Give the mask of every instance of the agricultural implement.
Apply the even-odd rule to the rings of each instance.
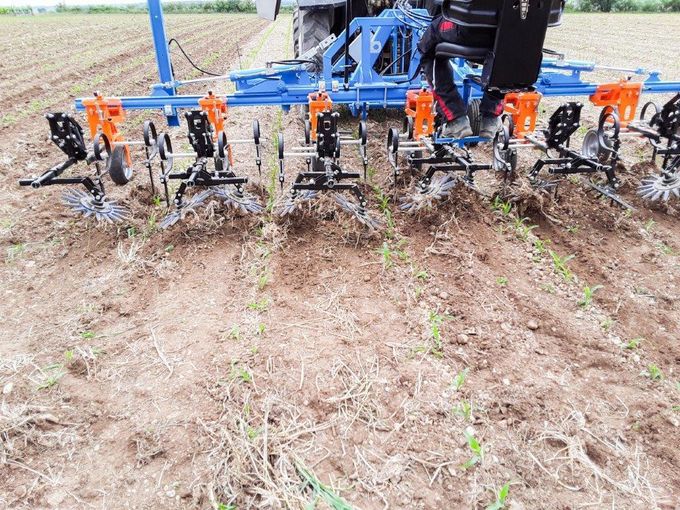
[[[332,110],[332,102],[325,92],[309,95],[309,118],[305,122],[305,134],[304,145],[294,148],[290,151],[285,150],[283,133],[278,133],[279,181],[282,187],[285,179],[284,166],[285,158],[301,158],[305,160],[306,170],[298,174],[285,201],[278,209],[278,215],[283,216],[291,214],[304,202],[314,198],[321,191],[335,192],[334,197],[340,207],[351,214],[360,222],[373,229],[379,225],[367,210],[367,201],[357,182],[361,177],[360,173],[345,170],[341,162],[342,146],[357,145],[363,166],[363,176],[365,180],[368,164],[367,141],[367,127],[364,119],[359,122],[357,139],[353,138],[351,132],[343,132],[339,127],[340,114]],[[356,198],[356,202],[350,201],[340,193],[345,190]]]
[[[463,173],[461,181],[473,187],[476,170],[515,170],[517,150],[528,146],[557,154],[538,161],[530,175],[537,184],[544,184],[539,174],[545,168],[549,174],[598,173],[606,180],[592,188],[619,203],[615,170],[619,136],[646,137],[663,160],[661,174],[645,179],[640,192],[647,201],[677,196],[679,187],[677,150],[677,104],[658,108],[648,122],[634,120],[642,93],[679,93],[680,81],[662,81],[659,73],[637,68],[614,68],[573,60],[542,48],[546,28],[561,21],[562,1],[539,2],[522,0],[517,10],[514,2],[490,0],[449,3],[444,12],[458,23],[498,27],[494,61],[474,49],[442,48],[450,56],[456,83],[472,112],[486,88],[500,85],[506,96],[506,124],[493,142],[493,163],[474,162],[469,147],[487,140],[446,140],[436,135],[436,119],[430,119],[425,132],[410,112],[415,95],[427,99],[420,70],[420,55],[416,47],[431,18],[426,10],[411,7],[405,0],[399,0],[375,17],[347,18],[346,30],[337,37],[332,35],[295,59],[268,62],[263,68],[235,71],[227,75],[189,80],[177,79],[173,73],[160,0],[147,0],[160,82],[154,85],[150,96],[108,98],[101,96],[76,100],[76,109],[86,113],[93,148],[88,153],[82,133],[72,116],[61,134],[53,132],[53,138],[70,159],[38,177],[20,182],[35,187],[53,184],[84,185],[87,192],[71,193],[65,202],[80,213],[109,221],[125,220],[127,213],[103,193],[106,178],[121,186],[132,178],[134,168],[130,148],[138,144],[146,149],[145,167],[149,170],[153,187],[152,163],[158,162],[168,205],[171,190],[175,209],[163,225],[170,225],[214,196],[241,210],[256,213],[262,208],[245,190],[245,177],[237,177],[230,147],[241,140],[228,140],[223,133],[227,122],[226,106],[277,106],[287,110],[294,105],[308,105],[311,97],[322,97],[334,106],[343,105],[364,119],[375,108],[406,108],[407,126],[403,133],[391,134],[392,155],[405,154],[413,170],[427,167],[415,192],[430,198],[444,197],[453,185],[452,174]],[[366,127],[361,127],[359,141],[351,140],[339,130],[335,112],[320,110],[321,125],[331,125],[305,140],[304,146],[286,152],[279,146],[281,178],[284,159],[295,156],[308,161],[308,169],[298,175],[282,212],[290,214],[301,200],[319,191],[350,191],[358,202],[341,201],[341,205],[370,226],[366,200],[357,184],[358,172],[346,171],[339,161],[339,148],[351,142],[362,148],[362,164],[366,165]],[[541,134],[536,135],[538,106],[543,97],[588,97],[591,103],[604,110],[600,124],[581,151],[573,151],[558,124],[581,109],[571,102],[555,113]],[[173,153],[168,135],[156,136],[148,129],[143,141],[125,140],[120,132],[126,112],[134,110],[161,110],[170,126],[178,126],[184,116],[193,153]],[[189,84],[231,81],[235,91],[229,94],[183,95],[180,90]],[[621,72],[628,78],[619,82],[599,84],[586,80],[587,73],[602,69]],[[92,177],[62,177],[63,172],[81,161],[96,166]],[[182,172],[172,172],[174,160],[188,157],[194,162]],[[254,132],[257,166],[261,168],[259,137]],[[206,189],[187,198],[187,189],[197,186]],[[211,117],[210,109],[219,103],[219,119]],[[178,189],[168,190],[169,181],[179,182]],[[313,114],[308,123],[320,122]]]

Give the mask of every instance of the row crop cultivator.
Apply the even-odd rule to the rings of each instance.
[[[548,176],[586,174],[589,188],[623,207],[629,206],[618,194],[621,183],[616,174],[624,137],[646,138],[652,146],[653,159],[662,158],[659,174],[643,178],[639,193],[644,200],[654,201],[680,198],[680,81],[662,81],[658,72],[597,66],[593,63],[567,60],[561,55],[542,48],[547,27],[561,22],[562,1],[521,0],[521,10],[511,1],[479,0],[444,5],[444,13],[461,24],[497,27],[496,44],[492,51],[443,43],[437,46],[437,58],[450,59],[456,82],[469,108],[473,126],[478,125],[479,100],[486,89],[506,95],[502,127],[492,140],[479,137],[452,139],[438,136],[440,119],[435,115],[433,95],[423,81],[417,44],[431,20],[426,10],[412,8],[402,0],[376,17],[354,18],[340,37],[331,36],[296,59],[270,62],[264,68],[235,71],[228,75],[184,81],[174,78],[160,0],[148,0],[160,84],[153,85],[151,96],[108,98],[101,95],[76,101],[76,110],[85,111],[91,145],[87,147],[85,131],[71,113],[48,113],[51,139],[68,158],[37,177],[20,180],[21,186],[75,185],[85,187],[65,193],[64,202],[76,211],[109,222],[122,221],[130,217],[125,208],[105,195],[105,178],[124,186],[133,176],[132,146],[144,147],[144,162],[155,195],[155,175],[162,186],[169,212],[160,225],[168,227],[213,198],[243,213],[259,213],[265,210],[256,197],[246,190],[247,177],[237,172],[232,148],[236,144],[252,144],[255,163],[260,173],[263,159],[259,123],[254,120],[252,139],[227,138],[227,106],[309,106],[303,145],[286,150],[283,135],[278,136],[279,183],[284,186],[286,159],[301,158],[306,164],[277,210],[284,217],[320,192],[334,192],[339,205],[371,228],[376,227],[359,181],[365,177],[368,163],[366,115],[374,108],[399,108],[405,111],[404,130],[389,129],[386,147],[396,180],[406,167],[419,175],[415,189],[400,208],[412,211],[446,196],[459,181],[475,190],[475,172],[490,169],[513,178],[517,173],[518,152],[533,148],[543,153],[527,174],[532,185],[552,191],[559,181]],[[165,114],[169,127],[178,127],[183,116],[191,152],[174,152],[170,132],[158,133],[154,124],[146,121],[141,140],[128,140],[120,133],[128,110],[160,110]],[[601,112],[598,125],[586,133],[581,149],[572,148],[571,139],[581,125],[581,113],[586,96]],[[177,92],[189,83],[231,81],[236,89],[231,94],[183,95]],[[345,105],[353,114],[361,116],[357,138],[341,130],[335,105]],[[570,97],[544,124],[538,120],[538,107],[544,97]],[[599,84],[584,79],[586,73],[600,69],[619,71],[628,77],[619,82]],[[358,146],[363,173],[347,169],[342,158],[348,145]],[[637,117],[639,99],[646,93],[678,94],[662,106],[648,102]],[[475,161],[471,147],[490,142],[493,156],[489,162]],[[82,164],[95,167],[91,175],[63,177],[64,171]],[[181,159],[187,162],[183,169],[175,170]],[[202,190],[189,195],[191,187]]]

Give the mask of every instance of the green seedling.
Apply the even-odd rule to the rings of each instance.
[[[91,331],[84,331],[80,333],[80,337],[85,340],[90,340],[95,338],[97,334]]]
[[[508,282],[508,278],[503,276],[502,277],[498,277],[496,278],[496,282],[499,286],[503,287],[507,286]]]
[[[647,368],[641,375],[647,377],[653,381],[658,381],[663,379],[663,373],[659,367],[654,364],[650,364]]]
[[[656,223],[653,219],[649,219],[645,224],[644,226],[644,230],[649,233],[651,233],[654,228],[656,224]]]
[[[152,200],[152,202],[154,206],[158,207],[161,205],[162,201],[162,200],[161,196],[157,195],[155,195]]]
[[[420,286],[417,286],[415,287],[414,296],[417,301],[422,295],[425,289],[424,288]]]
[[[462,469],[466,470],[472,467],[477,464],[483,460],[484,452],[483,446],[479,442],[474,436],[474,435],[466,431],[465,432],[465,436],[467,440],[469,447],[473,454],[471,458],[462,465]]]
[[[414,274],[415,278],[419,280],[424,281],[428,280],[430,277],[426,270],[421,270],[419,271],[418,271]]]
[[[545,254],[547,251],[547,247],[551,242],[549,239],[545,240],[541,240],[540,238],[536,238],[534,241],[534,247],[540,256],[541,255]]]
[[[257,285],[259,290],[265,290],[263,289],[267,286],[269,279],[269,275],[265,272],[259,276]]]
[[[307,486],[311,488],[314,494],[315,500],[321,499],[328,507],[334,510],[353,510],[353,507],[350,505],[330,488],[321,483],[312,472],[307,469],[301,464],[297,463],[296,468],[299,475]],[[309,510],[316,508],[316,501],[305,507]]]
[[[644,339],[642,337],[638,337],[630,340],[622,346],[626,349],[631,350],[633,350],[638,349],[640,347],[641,343]]]
[[[240,334],[240,327],[237,325],[232,325],[228,333],[228,338],[238,341],[239,341],[241,337]]]
[[[167,253],[172,253],[170,252],[174,251],[174,245],[172,244],[170,244],[166,246],[164,250]]]
[[[449,318],[448,315],[441,315],[436,312],[430,312],[428,320],[430,327],[430,332],[434,342],[434,348],[432,352],[435,356],[439,357],[443,356],[443,345],[441,333],[441,326],[445,320]]]
[[[135,227],[133,226],[126,228],[126,233],[128,238],[132,238],[136,237],[137,233],[137,231]]]
[[[567,263],[574,258],[574,255],[570,255],[561,257],[554,250],[549,250],[549,253],[552,259],[554,268],[556,273],[562,277],[566,282],[571,282],[573,278],[573,274],[569,268],[568,269]]]
[[[267,298],[263,298],[258,301],[248,303],[247,308],[252,311],[262,312],[267,311],[269,304],[268,300]]]
[[[263,323],[259,323],[257,327],[257,335],[260,336],[264,334],[266,327],[267,326]]]
[[[250,371],[245,368],[241,367],[233,367],[232,372],[232,377],[235,379],[240,379],[242,383],[247,384],[252,383],[253,377]]]
[[[525,224],[529,221],[529,218],[516,218],[514,221],[514,226],[516,235],[519,239],[523,241],[527,241],[530,234],[532,230],[538,228],[538,225],[529,225]]]
[[[74,352],[71,348],[70,350],[66,350],[64,353],[64,357],[67,363],[70,363],[74,358]]]
[[[469,368],[465,368],[454,377],[453,383],[453,387],[455,391],[459,391],[462,387],[465,382],[466,379],[469,372]]]
[[[566,227],[567,232],[571,234],[577,234],[580,229],[581,228],[577,225],[572,225]]]
[[[583,289],[583,296],[581,300],[579,300],[578,304],[581,308],[586,309],[590,308],[592,304],[593,297],[595,292],[604,287],[601,285],[596,285],[592,287],[586,285]]]
[[[510,482],[507,482],[498,492],[496,495],[496,501],[488,506],[486,510],[500,510],[505,508],[506,501],[509,494]]]
[[[383,267],[384,269],[388,269],[392,268],[394,264],[393,259],[393,253],[390,248],[387,242],[383,242],[383,246],[376,251],[381,255],[382,259]]]
[[[547,284],[541,284],[540,286],[541,290],[542,290],[550,294],[555,294],[556,292],[556,290],[554,286],[546,283]]]
[[[387,231],[386,235],[388,239],[394,238],[394,232],[395,224],[392,212],[389,207],[390,199],[389,195],[384,193],[382,189],[375,185],[374,189],[374,193],[378,201],[378,207],[381,212],[384,216],[386,220],[387,227]]]
[[[465,400],[458,404],[453,408],[453,412],[458,416],[462,417],[466,421],[470,421],[471,417],[472,407],[469,401]]]
[[[508,216],[512,209],[512,203],[503,201],[499,196],[495,196],[493,201],[491,205],[492,210],[500,212],[504,216]]]
[[[229,504],[229,505],[222,503],[218,503],[217,508],[217,510],[238,510],[238,508],[234,505]]]

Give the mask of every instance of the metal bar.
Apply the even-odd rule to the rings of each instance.
[[[174,82],[174,78],[166,34],[163,12],[161,4],[161,0],[147,0],[148,8],[156,59],[159,78],[162,83],[166,84]],[[175,107],[166,109],[165,113],[170,126],[179,126],[179,119]],[[172,96],[176,95],[176,90],[174,86],[165,86],[161,88],[154,88],[154,93],[168,96]]]

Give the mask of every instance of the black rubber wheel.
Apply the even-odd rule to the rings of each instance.
[[[143,128],[143,132],[144,142],[147,147],[153,147],[157,142],[158,137],[156,128],[153,122],[149,120],[144,122]]]
[[[128,165],[126,157],[126,147],[122,145],[119,145],[114,147],[110,157],[108,158],[107,169],[112,181],[118,185],[124,185],[128,183],[132,177],[132,169]]]
[[[284,157],[284,137],[282,133],[278,133],[277,141],[278,149],[278,159],[283,161]]]
[[[260,143],[260,125],[258,120],[254,119],[252,124],[253,128],[253,133],[254,143],[257,145],[261,144]]]
[[[407,134],[407,140],[411,141],[414,137],[414,118],[410,116],[406,116],[404,119],[403,126],[403,133]]]
[[[217,137],[218,147],[218,157],[222,159],[227,157],[228,151],[228,140],[225,132],[221,130]]]
[[[359,127],[358,132],[361,145],[367,145],[367,124],[365,120],[361,120],[359,124]]]
[[[481,100],[477,99],[472,99],[468,105],[468,115],[473,134],[473,136],[479,136],[481,125],[481,114],[480,112]]]
[[[296,58],[303,54],[308,50],[315,47],[331,34],[331,24],[332,11],[329,9],[301,10],[296,7],[293,14],[293,38],[294,54]]]
[[[387,149],[388,153],[393,155],[398,152],[399,142],[399,133],[396,128],[392,128],[388,131],[387,144]]]
[[[95,135],[93,143],[93,148],[94,156],[96,161],[103,161],[111,155],[111,146],[107,136],[100,132]]]
[[[305,120],[304,128],[305,130],[305,144],[310,146],[311,142],[311,123],[309,120]]]

